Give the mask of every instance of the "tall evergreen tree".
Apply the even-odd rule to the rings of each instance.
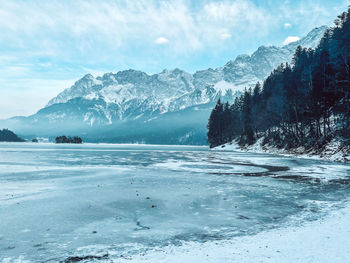
[[[208,142],[210,143],[210,147],[214,147],[219,145],[223,143],[223,124],[222,120],[223,116],[223,106],[220,99],[219,99],[216,105],[212,111],[210,115],[207,127],[208,129]]]

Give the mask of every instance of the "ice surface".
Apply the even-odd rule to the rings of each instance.
[[[255,255],[267,258],[276,254],[270,249],[263,250],[252,245],[262,243],[263,238],[276,238],[280,233],[297,230],[304,225],[314,225],[321,218],[327,218],[331,212],[346,205],[350,188],[350,166],[316,160],[299,159],[263,154],[211,151],[203,147],[89,144],[77,145],[35,144],[27,143],[6,143],[0,145],[0,262],[18,262],[64,261],[74,256],[86,258],[85,262],[96,260],[121,262],[125,259],[137,262],[225,262],[244,257],[248,259]],[[267,239],[268,244],[278,244],[272,239]],[[203,248],[208,255],[208,261],[204,255]]]

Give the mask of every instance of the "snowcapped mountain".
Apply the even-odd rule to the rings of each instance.
[[[97,77],[87,74],[73,85],[48,102],[47,106],[40,110],[34,115],[27,117],[19,117],[11,119],[8,126],[13,127],[19,132],[54,136],[59,131],[63,132],[78,131],[101,138],[116,138],[112,141],[139,141],[160,143],[155,140],[150,140],[143,136],[146,131],[154,137],[157,132],[174,137],[170,140],[164,139],[164,143],[193,143],[193,136],[200,136],[200,143],[205,143],[205,126],[211,108],[218,98],[232,102],[244,89],[264,80],[272,70],[282,63],[290,62],[297,46],[299,45],[312,48],[316,47],[326,29],[326,26],[313,29],[306,37],[298,41],[282,47],[266,46],[259,47],[252,55],[241,55],[220,68],[203,70],[191,74],[179,69],[165,70],[157,74],[152,75],[131,69],[115,73],[107,73],[102,76]],[[172,134],[176,131],[176,139]],[[136,130],[131,132],[130,127]]]

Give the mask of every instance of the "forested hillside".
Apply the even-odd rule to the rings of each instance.
[[[0,142],[23,142],[24,140],[20,138],[13,132],[7,129],[3,129],[2,131],[0,128]]]
[[[296,50],[292,64],[283,64],[276,68],[264,82],[262,86],[258,83],[253,89],[247,89],[241,97],[236,99],[232,105],[219,101],[211,113],[208,124],[208,139],[211,148],[231,141],[235,139],[242,145],[249,145],[255,143],[259,138],[263,138],[263,144],[285,149],[292,149],[302,146],[306,149],[319,149],[334,139],[340,140],[342,145],[349,145],[350,133],[350,102],[349,98],[350,84],[350,9],[342,14],[335,21],[335,26],[326,31],[317,49],[306,49],[299,46]]]

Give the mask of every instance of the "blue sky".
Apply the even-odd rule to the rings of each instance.
[[[0,91],[0,118],[32,114],[45,105],[50,98],[69,86],[86,73],[99,74],[132,68],[155,74],[165,68],[180,68],[190,72],[201,69],[219,67],[240,54],[250,54],[261,45],[276,45],[281,46],[288,37],[302,37],[315,27],[322,25],[331,25],[338,14],[347,9],[350,0],[216,0],[187,0],[171,0],[167,1],[145,0],[72,1],[0,0]]]

